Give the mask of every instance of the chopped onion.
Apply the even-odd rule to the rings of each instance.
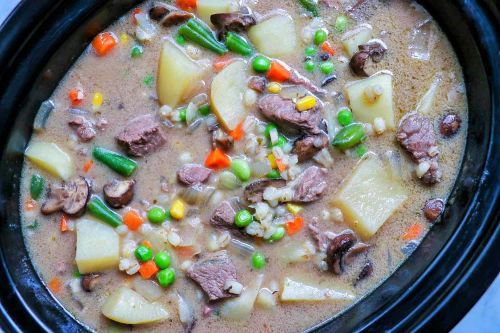
[[[55,107],[55,103],[51,100],[47,100],[43,102],[42,102],[38,111],[35,118],[33,128],[36,131],[40,131],[45,129],[46,123],[48,118]]]
[[[158,284],[151,280],[146,280],[141,277],[136,277],[133,281],[133,289],[149,301],[153,302],[157,300],[162,296],[163,292],[162,288]]]
[[[273,145],[277,143],[278,139],[278,133],[276,128],[272,128],[269,133],[270,140]]]
[[[225,291],[226,289],[229,293],[237,295],[241,294],[241,293],[243,290],[243,285],[237,281],[233,280],[228,280],[225,282],[224,289]]]
[[[233,249],[241,255],[245,257],[249,257],[252,256],[255,251],[255,250],[254,246],[234,238],[232,238],[229,244],[231,247]]]
[[[196,319],[195,316],[193,308],[186,300],[185,297],[181,296],[178,292],[177,296],[178,302],[178,307],[179,319],[182,323],[186,332],[191,332],[195,324]]]
[[[228,171],[224,171],[220,174],[219,179],[219,184],[221,188],[226,189],[232,190],[238,188],[242,185],[241,182],[232,172]]]
[[[309,93],[307,89],[303,86],[297,85],[292,85],[294,86],[289,86],[283,87],[279,95],[283,98],[286,99],[292,99],[290,100],[298,99],[305,96]]]
[[[206,115],[205,120],[208,130],[215,130],[217,127],[218,121],[217,123],[217,118],[212,114],[211,114],[207,116]]]
[[[257,178],[259,178],[263,177],[269,173],[272,169],[270,163],[268,159],[267,159],[263,161],[254,162],[251,167],[252,175]]]
[[[199,114],[198,113],[198,108],[196,104],[192,102],[190,102],[187,107],[186,110],[186,123],[189,125],[191,125],[197,118]]]
[[[324,148],[318,152],[313,158],[314,161],[327,168],[332,166],[334,162],[333,158],[330,153],[328,149],[329,148]]]
[[[180,191],[180,197],[189,204],[202,206],[208,201],[213,194],[215,190],[215,188],[209,186],[205,186],[197,184]]]
[[[205,121],[205,119],[203,118],[199,118],[195,120],[188,126],[187,131],[187,133],[190,134],[194,133]]]
[[[424,114],[428,113],[432,106],[437,92],[441,84],[443,77],[443,73],[439,72],[435,75],[434,79],[426,93],[423,96],[418,103],[416,107],[416,112],[422,113]]]

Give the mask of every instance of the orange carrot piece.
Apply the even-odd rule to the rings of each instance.
[[[142,218],[136,211],[132,210],[130,210],[123,215],[123,223],[127,226],[129,230],[134,231],[138,229],[143,223],[143,219]]]
[[[228,134],[236,141],[238,141],[242,139],[244,137],[243,122],[240,122],[234,130],[229,132]]]
[[[336,52],[335,50],[327,40],[320,45],[321,50],[333,56]]]
[[[132,13],[131,18],[131,22],[135,25],[137,25],[137,20],[135,16],[135,15],[140,13],[143,11],[139,8],[136,8]]]
[[[217,73],[221,71],[227,66],[234,61],[235,58],[230,54],[224,54],[226,55],[219,56],[214,59],[213,65],[213,69],[215,73]]]
[[[86,173],[92,168],[93,164],[93,160],[89,159],[91,160],[86,161],[82,168],[85,173]]]
[[[402,240],[408,241],[417,239],[421,234],[423,232],[423,228],[422,224],[418,223],[414,223],[416,224],[411,225],[402,237],[404,239]]]
[[[69,230],[68,227],[68,217],[64,214],[62,214],[60,220],[60,230],[61,232],[65,232]]]
[[[205,166],[212,169],[223,169],[229,167],[231,163],[231,160],[229,156],[224,153],[221,149],[217,148],[216,148],[210,152],[205,160]]]
[[[93,47],[97,55],[102,56],[103,56],[110,52],[117,44],[117,39],[113,33],[109,32],[104,32],[99,34],[93,39],[92,44]]]
[[[68,96],[71,101],[72,105],[79,105],[83,100],[83,96],[84,98],[83,92],[81,89],[73,88],[68,92]]]
[[[141,264],[140,267],[139,272],[141,276],[145,279],[149,279],[150,278],[159,271],[159,270],[154,261],[151,260]]]
[[[55,277],[49,281],[48,286],[54,293],[56,293],[60,292],[62,287],[62,283],[60,279],[57,277]]]
[[[283,163],[281,159],[275,159],[276,164],[279,171],[282,172],[286,170],[287,168],[287,166]]]
[[[151,249],[152,248],[152,244],[147,240],[144,240],[143,243],[144,246]]]
[[[272,81],[281,82],[283,82],[289,80],[290,76],[290,72],[287,68],[277,61],[273,61],[269,70],[267,73],[267,78]]]
[[[35,209],[36,207],[36,201],[31,198],[28,198],[25,202],[25,203],[24,207],[25,211],[31,211]]]
[[[176,0],[177,7],[178,7],[184,10],[190,11],[195,9],[197,4],[196,1],[197,0]]]
[[[304,226],[304,221],[302,217],[298,215],[296,215],[293,221],[290,221],[285,224],[288,235],[293,235],[300,231]]]

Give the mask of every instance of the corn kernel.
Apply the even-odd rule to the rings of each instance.
[[[297,110],[300,111],[305,111],[313,108],[316,104],[316,99],[312,96],[305,96],[297,101],[296,106]]]
[[[287,202],[286,207],[291,214],[296,215],[304,208],[302,206],[290,203],[288,203]]]
[[[271,152],[267,157],[269,161],[272,168],[272,169],[276,169],[277,167],[277,165],[275,157]]]
[[[103,101],[103,94],[99,92],[95,92],[93,95],[92,101],[92,105],[94,109],[96,109],[100,107],[102,105]]]
[[[280,84],[276,82],[272,82],[268,84],[267,88],[269,93],[277,94],[280,93],[282,88]]]
[[[180,200],[178,199],[173,202],[173,203],[170,210],[170,213],[173,218],[179,220],[183,218],[184,218],[185,212],[185,206],[183,202]]]
[[[120,33],[120,43],[124,45],[127,45],[129,41],[129,38],[127,34],[126,33],[122,33],[121,35]]]

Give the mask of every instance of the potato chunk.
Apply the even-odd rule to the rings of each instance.
[[[164,43],[161,50],[158,69],[157,90],[158,97],[161,105],[168,105],[173,108],[188,97],[192,93],[193,89],[201,79],[203,74],[203,70],[197,63],[192,60],[171,40],[167,39]]]
[[[126,287],[121,287],[110,295],[106,300],[102,308],[103,315],[110,319],[123,324],[140,324],[156,322],[161,320],[168,319],[169,315],[168,311],[159,304],[149,302],[142,296],[136,292]]]
[[[373,28],[368,24],[361,24],[350,31],[346,32],[342,38],[342,42],[343,46],[349,57],[350,57],[359,50],[358,46],[366,43],[371,39]]]
[[[248,68],[247,64],[243,61],[235,61],[226,67],[219,73],[215,77],[212,82],[210,96],[214,114],[225,129],[231,131],[235,129],[239,123],[243,121],[248,114],[243,102],[243,94],[247,88]]]
[[[211,25],[210,17],[212,14],[223,13],[227,13],[232,11],[233,5],[233,0],[197,0],[196,5],[198,16],[208,24]],[[236,8],[238,6],[233,6]]]
[[[117,267],[119,260],[119,236],[112,227],[93,220],[83,219],[76,223],[77,244],[76,245],[76,257],[75,259],[79,272],[83,274],[93,272],[97,272],[112,268]]]
[[[250,28],[248,34],[251,41],[261,53],[271,57],[281,57],[286,56],[295,52],[298,46],[297,35],[293,21],[288,15],[275,15],[265,20]]]
[[[75,167],[73,161],[69,155],[65,152],[55,143],[43,142],[36,142],[30,144],[26,150],[25,155],[32,163],[55,176],[59,177],[66,180],[72,177],[75,171]]]
[[[352,292],[343,286],[339,286],[331,285],[327,287],[323,286],[308,284],[296,280],[286,276],[283,283],[283,289],[280,296],[281,302],[311,301],[317,302],[318,301],[338,301],[355,299]]]
[[[395,129],[395,123],[393,107],[392,84],[392,76],[389,72],[381,71],[365,79],[352,82],[345,87],[345,93],[350,105],[355,118],[358,121],[369,123],[373,123],[374,119],[378,117],[382,118],[385,122],[386,128]]]
[[[407,198],[407,192],[399,178],[393,177],[382,161],[375,154],[367,154],[365,159],[360,162],[348,180],[343,183],[341,188],[335,195],[332,204],[342,210],[345,220],[362,238],[367,239],[374,235],[385,222],[404,202]]]
[[[225,301],[221,308],[221,315],[222,317],[234,320],[243,320],[249,318],[253,309],[257,296],[263,280],[263,276],[264,275],[260,274],[252,281],[250,283],[237,298],[232,299]]]

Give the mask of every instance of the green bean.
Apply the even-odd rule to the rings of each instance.
[[[111,209],[104,203],[100,197],[94,195],[91,199],[87,204],[87,210],[93,215],[97,218],[105,222],[113,227],[117,227],[122,225],[122,219],[120,215]]]
[[[319,15],[318,6],[316,1],[312,0],[299,0],[299,2],[303,8],[304,8],[311,13],[314,17],[318,17]]]
[[[342,150],[348,149],[355,146],[366,138],[366,136],[363,125],[359,123],[352,123],[341,129],[336,135],[332,143],[333,145]]]
[[[228,32],[226,38],[225,44],[230,51],[246,56],[250,55],[254,52],[253,48],[245,39],[238,35],[232,32]]]
[[[103,163],[118,173],[124,176],[130,176],[134,172],[137,167],[137,163],[127,157],[113,151],[100,147],[95,146],[92,153],[95,159]]]
[[[31,197],[35,200],[39,199],[39,198],[42,193],[44,188],[45,182],[44,178],[41,175],[37,174],[33,174],[31,178],[30,187],[30,193]]]

